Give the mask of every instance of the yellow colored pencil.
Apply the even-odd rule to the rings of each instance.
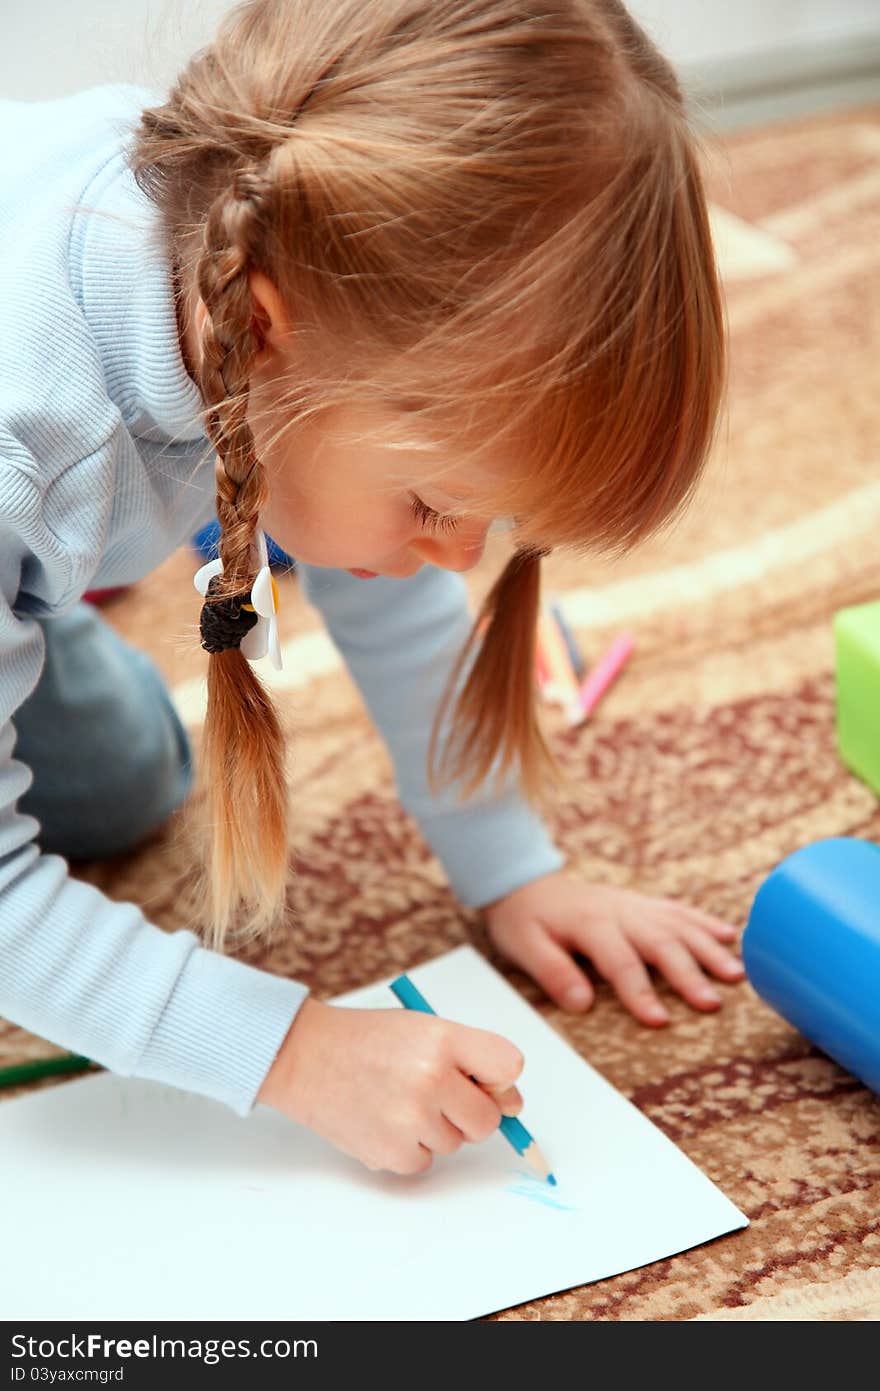
[[[578,708],[580,684],[574,672],[565,642],[553,617],[542,610],[538,620],[538,637],[542,653],[549,672],[549,681],[544,688],[545,697],[555,696],[564,708],[573,710]]]

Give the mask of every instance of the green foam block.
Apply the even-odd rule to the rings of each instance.
[[[880,600],[846,608],[835,614],[834,625],[837,696],[837,735],[839,752],[847,766],[880,796]]]

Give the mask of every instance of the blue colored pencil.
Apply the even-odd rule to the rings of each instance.
[[[538,1176],[555,1186],[557,1182],[535,1140],[518,1118],[503,1116],[499,1128],[514,1149],[530,1166]],[[404,1007],[409,1009],[432,1014],[437,1014],[405,973],[390,983],[390,988]],[[480,1086],[479,1079],[471,1078]]]

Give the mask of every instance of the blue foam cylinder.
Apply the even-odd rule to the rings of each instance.
[[[833,838],[813,843],[787,856],[765,880],[755,897],[742,942],[743,963],[755,991],[814,1044],[876,1092],[880,1093],[880,846],[853,838]]]

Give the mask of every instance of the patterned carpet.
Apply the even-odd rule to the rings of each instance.
[[[840,834],[880,840],[880,810],[872,792],[846,772],[835,752],[832,617],[836,609],[880,595],[878,450],[880,446],[880,106],[739,134],[717,143],[710,178],[733,339],[729,405],[713,463],[696,505],[670,535],[615,565],[550,558],[545,588],[562,596],[589,660],[625,625],[637,635],[637,653],[590,725],[570,733],[548,712],[555,747],[570,779],[549,816],[555,836],[589,877],[683,898],[743,926],[754,892],[781,857],[812,840]],[[673,1023],[661,1032],[640,1027],[603,987],[586,1017],[567,1017],[487,947],[479,915],[459,908],[415,827],[395,802],[386,755],[313,612],[290,577],[282,581],[282,634],[289,646],[277,703],[292,738],[291,783],[297,834],[291,904],[300,925],[258,964],[302,978],[323,998],[393,973],[472,938],[551,1024],[711,1177],[750,1218],[749,1229],[642,1269],[498,1313],[495,1320],[871,1319],[880,1316],[880,1108],[879,1101],[760,1002],[748,986],[725,987],[721,1013],[699,1016],[661,986]],[[183,552],[103,610],[108,620],[161,665],[198,742],[204,655],[195,642],[194,556]],[[117,899],[134,899],[164,928],[192,925],[197,912],[191,867],[192,802],[137,853],[75,871]],[[53,1050],[0,1021],[0,1059],[11,1062]],[[474,600],[488,588],[505,546],[493,537],[493,548],[470,579]]]

